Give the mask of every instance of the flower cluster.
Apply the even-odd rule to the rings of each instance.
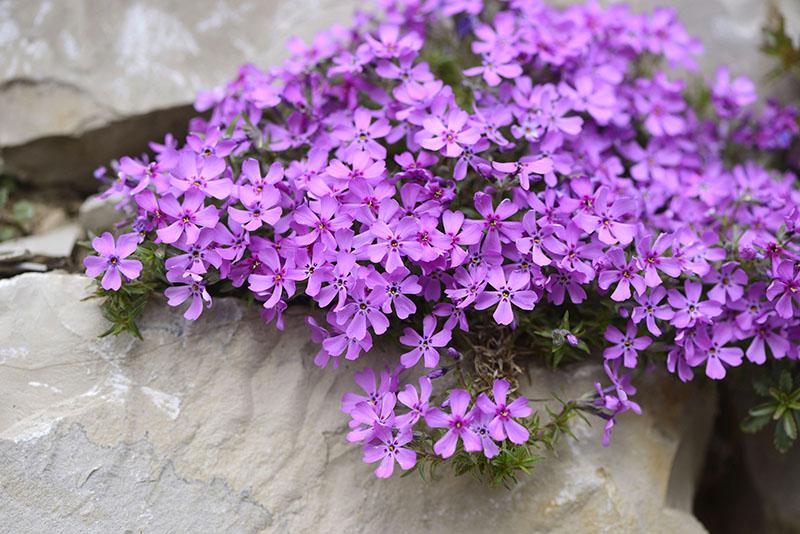
[[[474,401],[468,390],[452,388],[445,403],[448,413],[431,404],[432,385],[430,377],[424,376],[419,379],[419,390],[409,383],[399,391],[398,375],[387,370],[381,373],[379,382],[371,367],[355,374],[355,380],[365,394],[347,393],[342,398],[342,411],[351,417],[347,439],[350,443],[362,443],[364,450],[364,463],[381,462],[374,473],[381,478],[392,476],[395,461],[404,471],[413,468],[417,461],[417,452],[407,446],[413,439],[412,430],[422,420],[431,428],[445,429],[433,447],[434,453],[446,459],[454,455],[459,440],[466,452],[479,452],[490,459],[501,453],[498,444],[507,440],[516,445],[526,444],[530,436],[528,429],[515,419],[530,417],[532,410],[527,399],[521,395],[512,401],[508,399],[509,383],[502,379],[494,381],[491,398],[483,392]],[[403,414],[395,413],[401,407]]]
[[[352,417],[350,441],[364,443],[366,462],[382,460],[377,475],[389,476],[395,459],[405,470],[414,463],[412,426],[420,420],[448,431],[436,444],[436,454],[449,457],[460,438],[465,450],[494,454],[496,441],[525,442],[523,428],[512,419],[529,415],[528,401],[506,404],[507,382],[494,382],[493,399],[481,394],[470,411],[471,394],[459,388],[448,392],[449,414],[427,406],[432,386],[428,379],[397,392],[396,374],[412,368],[437,368],[441,349],[463,350],[475,321],[492,320],[498,331],[515,327],[534,308],[559,309],[601,301],[612,305],[617,315],[596,334],[610,342],[603,355],[612,387],[598,387],[597,402],[612,427],[616,414],[640,408],[628,398],[635,391],[622,371],[642,366],[646,354],[686,381],[700,368],[710,379],[722,379],[732,366],[798,356],[800,288],[797,229],[800,214],[795,174],[770,171],[766,156],[789,146],[798,137],[797,112],[770,104],[761,116],[752,109],[756,97],[752,83],[722,68],[697,96],[667,66],[693,69],[701,45],[688,36],[671,9],[636,15],[624,4],[602,9],[595,1],[560,11],[539,0],[508,0],[486,10],[482,0],[382,0],[383,16],[357,15],[352,26],[320,33],[311,44],[290,41],[291,56],[282,67],[264,71],[245,64],[232,82],[199,96],[195,107],[206,115],[193,120],[184,144],[169,135],[162,144],[151,144],[156,157],[122,158],[108,181],[109,192],[127,197],[133,233],[122,236],[116,250],[106,237],[95,245],[102,258],[86,259],[90,277],[109,269],[100,285],[110,291],[139,276],[133,263],[113,263],[130,253],[132,239],[166,250],[166,296],[171,307],[190,301],[184,317],[196,320],[217,294],[246,292],[263,305],[262,317],[282,328],[282,314],[294,299],[311,300],[324,312],[307,321],[321,350],[314,361],[322,367],[360,358],[389,330],[402,331],[400,368],[376,385],[371,371],[356,375],[368,397],[345,397],[345,411]],[[396,416],[397,401],[411,410]]]

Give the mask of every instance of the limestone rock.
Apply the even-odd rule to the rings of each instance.
[[[52,230],[42,233],[10,240],[0,243],[0,260],[21,257],[36,257],[41,256],[51,258],[62,258],[70,255],[81,233],[81,226],[75,222],[68,222]]]
[[[95,0],[56,2],[48,0],[0,0],[0,145],[0,155],[7,170],[37,183],[77,186],[88,192],[96,189],[91,170],[112,158],[144,151],[148,140],[160,139],[167,132],[181,133],[193,112],[189,106],[199,90],[211,88],[230,79],[240,63],[251,62],[265,68],[275,65],[285,56],[284,42],[293,35],[307,39],[332,24],[348,22],[356,0],[196,0],[188,3],[180,0],[111,0],[102,2],[102,10]]]
[[[651,375],[642,386],[643,417],[629,416],[616,428],[613,445],[605,450],[599,445],[602,424],[575,426],[579,441],[567,441],[513,490],[484,488],[469,477],[424,482],[415,476],[381,481],[360,460],[360,450],[345,443],[346,419],[339,411],[339,395],[352,387],[352,364],[336,372],[313,367],[314,346],[309,343],[301,309],[290,309],[284,334],[260,322],[255,311],[234,300],[220,300],[195,323],[186,323],[178,312],[159,303],[148,309],[142,325],[143,342],[126,337],[98,339],[105,326],[95,301],[81,301],[90,286],[80,275],[26,274],[0,282],[0,472],[0,524],[15,524],[20,531],[107,532],[223,531],[232,532],[588,532],[703,532],[689,511],[696,472],[716,404],[711,390],[699,390]],[[535,372],[527,393],[539,397],[555,393],[573,397],[591,388],[600,371],[594,364],[561,373]]]
[[[120,203],[124,201],[123,197],[116,195],[101,199],[100,195],[93,195],[86,199],[79,208],[78,218],[83,229],[94,234],[98,235],[104,231],[112,229],[116,223],[120,222],[126,218],[125,212],[119,207]]]

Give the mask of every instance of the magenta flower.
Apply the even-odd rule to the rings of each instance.
[[[202,314],[204,302],[209,309],[212,303],[212,299],[206,288],[206,284],[202,277],[198,275],[189,273],[182,273],[175,271],[169,271],[167,274],[168,281],[175,284],[165,290],[163,294],[167,297],[169,306],[179,306],[191,297],[191,302],[184,314],[184,318],[188,320],[195,320]]]
[[[413,347],[413,349],[401,355],[400,360],[403,366],[407,368],[413,367],[420,359],[424,359],[424,366],[428,368],[433,368],[438,364],[440,356],[438,348],[444,347],[450,342],[452,334],[451,330],[445,330],[435,333],[437,322],[436,317],[429,315],[423,319],[423,331],[421,335],[410,328],[405,328],[399,342],[406,346]]]
[[[510,385],[505,379],[494,380],[492,391],[494,400],[492,400],[484,393],[478,396],[476,403],[479,409],[484,413],[492,416],[488,429],[492,438],[498,441],[502,441],[507,437],[513,444],[525,444],[529,438],[529,430],[513,419],[530,417],[532,410],[526,397],[522,396],[507,404],[507,395]]]
[[[357,339],[363,339],[367,334],[367,325],[371,326],[376,335],[382,335],[389,328],[389,319],[381,312],[380,308],[386,297],[378,292],[372,292],[367,295],[365,286],[361,281],[357,281],[348,297],[349,302],[336,312],[337,325],[346,327],[345,331],[348,336]]]
[[[257,188],[243,187],[240,192],[240,198],[245,209],[228,207],[228,214],[231,220],[235,221],[248,231],[255,231],[265,224],[270,226],[276,224],[280,218],[282,211],[280,207],[275,205],[280,201],[280,193],[274,186],[266,186],[259,192]]]
[[[519,208],[509,199],[503,199],[495,209],[492,205],[492,196],[479,192],[474,195],[475,208],[483,217],[483,223],[486,234],[483,245],[483,250],[499,252],[501,248],[501,243],[514,242],[521,237],[522,229],[520,222],[506,220],[515,214]]]
[[[321,199],[308,205],[303,205],[296,209],[293,216],[295,222],[309,229],[308,233],[295,237],[295,241],[298,245],[307,246],[319,241],[329,250],[334,250],[338,247],[333,233],[338,230],[350,227],[352,220],[348,215],[340,211],[340,204],[332,197],[326,196]]]
[[[562,84],[559,91],[572,102],[573,109],[577,111],[586,111],[601,125],[607,125],[615,113],[616,99],[612,86],[601,81],[587,74],[579,74],[574,81],[574,87],[567,84]]]
[[[769,347],[775,359],[782,359],[790,352],[790,343],[785,335],[776,334],[769,325],[758,325],[755,330],[755,334],[751,343],[747,349],[745,354],[750,361],[757,364],[763,364],[766,360],[766,355],[765,346]]]
[[[511,55],[499,53],[493,51],[483,55],[481,66],[472,67],[463,71],[464,75],[469,77],[474,76],[481,75],[490,87],[494,87],[500,84],[503,78],[510,79],[514,79],[522,74],[522,68],[518,63],[514,62]]]
[[[517,162],[492,162],[492,168],[501,173],[517,177],[522,188],[527,191],[530,187],[531,175],[535,176],[534,181],[540,181],[543,176],[551,174],[554,169],[554,164],[551,158],[543,156],[525,156]]]
[[[712,300],[700,301],[702,290],[702,284],[687,279],[684,284],[685,294],[672,288],[668,292],[668,299],[671,306],[675,309],[675,313],[670,323],[679,328],[693,327],[696,322],[710,322],[711,319],[718,316],[723,312],[719,302]]]
[[[189,152],[182,152],[177,167],[173,172],[172,185],[184,192],[190,188],[194,188],[209,196],[219,199],[224,199],[229,196],[233,184],[229,178],[216,178],[226,170],[225,160],[212,156],[204,158]]]
[[[379,220],[372,224],[369,230],[370,234],[375,237],[378,243],[367,246],[367,251],[370,261],[378,263],[385,259],[385,265],[387,272],[391,273],[404,266],[402,256],[408,256],[413,259],[421,257],[422,247],[416,239],[418,224],[412,218],[406,218],[397,223],[393,228]]]
[[[475,145],[481,137],[479,131],[467,125],[469,115],[464,111],[457,109],[452,109],[447,116],[446,125],[438,117],[429,117],[423,121],[424,130],[417,135],[417,141],[425,148],[432,151],[440,151],[448,157],[456,157],[460,156],[465,146]]]
[[[465,216],[460,212],[454,212],[447,210],[442,214],[442,221],[444,228],[444,234],[449,245],[450,263],[450,267],[456,267],[462,265],[467,257],[467,252],[460,246],[464,245],[468,246],[478,243],[483,235],[480,225],[473,221],[465,221]]]
[[[165,243],[171,244],[177,242],[181,237],[185,237],[186,243],[190,245],[197,241],[201,228],[213,228],[219,220],[217,208],[213,206],[204,206],[204,193],[192,188],[185,192],[183,203],[179,204],[175,197],[168,195],[161,198],[160,203],[161,211],[175,220],[169,225],[157,230],[158,237]]]
[[[99,256],[88,256],[83,260],[87,276],[95,278],[101,274],[105,273],[100,283],[103,289],[115,291],[120,289],[124,276],[126,280],[133,280],[139,277],[143,266],[139,260],[125,259],[134,253],[139,243],[139,235],[135,233],[121,235],[117,240],[116,245],[113,237],[108,231],[92,240],[92,246]]]
[[[754,83],[748,78],[741,76],[732,80],[728,68],[723,66],[717,69],[714,82],[711,93],[712,101],[715,109],[720,116],[724,118],[732,118],[744,107],[749,105],[756,101],[757,97]]]
[[[605,290],[609,288],[611,284],[617,283],[616,288],[612,294],[611,299],[618,302],[622,302],[628,300],[631,296],[630,288],[632,285],[638,295],[644,294],[646,287],[645,279],[639,274],[640,269],[637,260],[633,259],[628,262],[622,249],[615,248],[610,250],[607,254],[612,263],[613,268],[609,268],[602,271],[598,276],[598,284],[601,289]]]
[[[651,289],[649,294],[636,295],[635,299],[639,306],[635,306],[632,311],[631,319],[637,326],[644,318],[648,331],[655,336],[661,336],[662,333],[657,324],[656,319],[667,321],[671,320],[674,316],[674,312],[670,306],[660,303],[667,294],[667,290],[660,286]]]
[[[786,319],[790,319],[794,316],[794,311],[792,303],[793,300],[800,302],[800,273],[795,273],[796,270],[794,262],[786,260],[779,263],[773,274],[774,279],[767,289],[766,295],[770,303],[779,297],[775,305],[775,309],[779,316]]]
[[[546,266],[551,264],[552,260],[546,253],[548,243],[553,241],[549,239],[553,235],[554,229],[551,225],[546,225],[542,226],[537,219],[537,215],[535,211],[531,210],[525,213],[522,223],[525,237],[516,240],[516,247],[522,254],[529,254],[533,262],[537,265],[542,266]]]
[[[266,297],[263,307],[271,308],[278,304],[284,292],[289,298],[295,293],[296,281],[303,279],[304,275],[300,269],[295,268],[292,262],[288,260],[282,262],[274,248],[268,248],[257,254],[264,268],[265,274],[257,273],[252,274],[248,277],[249,289],[259,296]]]
[[[705,362],[706,366],[705,371],[708,377],[715,380],[723,379],[726,375],[726,365],[735,367],[742,363],[743,351],[737,347],[725,347],[731,338],[730,333],[724,328],[714,328],[713,336],[709,337],[707,328],[699,328],[694,338],[697,349],[691,356],[687,356],[688,363],[693,366],[697,366]]]
[[[479,310],[486,309],[493,305],[498,304],[492,316],[498,324],[505,325],[511,324],[514,320],[513,305],[525,310],[532,310],[539,297],[535,291],[528,289],[528,278],[519,271],[511,272],[507,279],[503,268],[497,267],[489,271],[487,279],[489,284],[493,287],[494,291],[485,290],[479,294],[475,302],[475,308]]]
[[[403,446],[412,441],[412,434],[410,428],[403,429],[394,434],[391,429],[378,424],[375,428],[375,444],[369,443],[365,445],[363,459],[364,463],[373,463],[380,460],[380,464],[375,471],[375,475],[380,478],[388,478],[392,475],[394,467],[396,461],[404,471],[410,469],[416,464],[416,452]]]
[[[629,244],[635,238],[635,225],[628,223],[622,222],[624,216],[633,212],[635,208],[635,200],[628,198],[619,198],[609,205],[608,200],[609,190],[603,186],[598,192],[596,202],[593,207],[593,213],[582,211],[573,217],[574,223],[587,233],[596,232],[601,242],[611,245],[619,243],[623,245]]]
[[[605,349],[603,355],[606,360],[613,360],[622,357],[624,366],[630,368],[636,367],[638,360],[638,352],[645,349],[650,346],[652,342],[651,338],[645,336],[637,337],[637,329],[636,325],[633,321],[629,321],[627,325],[625,334],[612,325],[608,326],[605,332],[605,339],[614,344],[614,345]]]
[[[398,318],[405,319],[416,312],[416,306],[412,300],[406,295],[417,295],[422,292],[422,288],[418,282],[419,277],[415,275],[411,275],[407,268],[402,267],[391,273],[376,274],[373,291],[383,291],[386,297],[382,305],[382,311],[387,314],[391,312],[393,307]]]
[[[492,437],[489,429],[489,425],[495,418],[494,413],[487,413],[476,407],[469,414],[471,420],[470,429],[479,437],[481,444],[483,453],[486,458],[492,458],[498,455],[500,451],[498,446]]]
[[[366,444],[372,441],[376,438],[377,431],[382,427],[392,427],[396,416],[394,410],[396,403],[396,395],[391,392],[386,392],[380,397],[376,403],[364,402],[358,403],[349,413],[351,420],[348,425],[351,429],[346,438],[348,442],[353,443],[362,442]]]
[[[341,403],[341,411],[349,415],[355,407],[360,403],[364,402],[374,406],[390,391],[397,388],[393,384],[395,377],[386,369],[380,373],[380,381],[377,380],[373,369],[368,367],[354,373],[354,379],[357,385],[361,388],[365,395],[351,392],[347,392],[342,396]]]
[[[396,58],[417,51],[421,48],[423,43],[421,38],[415,32],[410,32],[402,37],[400,34],[400,27],[392,24],[383,24],[379,27],[377,39],[369,34],[364,35],[366,42],[370,45],[375,55],[380,58]]]
[[[470,394],[464,389],[451,389],[448,400],[451,413],[447,414],[435,407],[430,408],[424,417],[429,427],[448,429],[444,436],[434,444],[434,452],[444,458],[448,458],[454,454],[459,438],[461,439],[465,450],[469,452],[476,452],[482,450],[481,439],[470,426],[471,422],[470,416],[467,412],[471,398]]]
[[[716,270],[710,271],[703,281],[716,284],[707,292],[710,298],[723,304],[737,301],[742,298],[744,294],[744,290],[743,286],[748,283],[748,278],[745,272],[734,262],[728,262],[722,266],[718,273]]]
[[[644,281],[648,287],[655,287],[662,284],[662,280],[658,273],[659,270],[672,278],[678,277],[681,272],[680,264],[673,258],[665,256],[666,250],[670,247],[672,240],[665,234],[660,234],[651,246],[649,236],[644,236],[636,241],[636,248],[638,255],[639,262],[644,271]]]
[[[399,401],[410,410],[408,413],[401,415],[397,417],[395,423],[398,428],[410,427],[416,424],[419,419],[424,417],[429,409],[429,402],[432,391],[432,386],[431,379],[426,376],[422,376],[419,380],[419,385],[420,389],[419,394],[412,384],[407,384],[404,389],[397,396]]]
[[[389,122],[381,117],[372,123],[372,115],[369,110],[362,108],[357,108],[353,115],[353,123],[340,126],[334,131],[334,135],[342,141],[348,143],[348,154],[353,154],[357,152],[365,152],[374,159],[381,160],[386,159],[386,150],[377,140],[387,135],[391,128]]]

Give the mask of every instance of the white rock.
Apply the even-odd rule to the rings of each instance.
[[[126,215],[124,211],[117,208],[124,199],[123,197],[116,195],[101,199],[100,195],[92,195],[83,202],[79,209],[78,219],[83,229],[94,234],[99,234],[107,230],[111,230],[115,224],[125,219]]]
[[[127,337],[97,339],[105,326],[95,301],[82,301],[89,287],[86,278],[52,273],[0,280],[0,513],[0,524],[15,525],[16,531],[101,532],[187,532],[191,531],[270,532],[615,532],[703,532],[689,511],[696,475],[715,408],[714,393],[652,376],[640,384],[645,415],[625,417],[615,431],[613,446],[604,450],[599,443],[602,424],[575,426],[580,441],[567,440],[513,490],[485,488],[469,477],[424,482],[416,476],[379,481],[361,461],[359,448],[345,444],[346,419],[339,411],[339,395],[352,387],[352,369],[388,360],[386,351],[335,372],[313,367],[315,350],[301,321],[302,309],[290,308],[284,334],[260,322],[255,311],[231,300],[220,300],[195,323],[186,323],[178,312],[159,303],[149,308],[142,323],[143,343]],[[539,398],[556,392],[570,398],[588,390],[599,373],[595,364],[556,374],[535,370],[528,393]]]
[[[75,222],[70,222],[58,228],[39,234],[13,239],[0,243],[0,260],[21,258],[32,256],[42,256],[52,258],[69,257],[81,233],[81,226]]]

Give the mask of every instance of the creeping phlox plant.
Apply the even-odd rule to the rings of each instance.
[[[246,64],[229,84],[201,94],[184,144],[168,135],[163,144],[150,144],[155,157],[125,158],[96,174],[130,213],[129,234],[99,236],[92,242],[98,255],[86,258],[87,274],[97,278],[112,332],[137,332],[135,321],[150,294],[163,290],[170,306],[185,306],[185,319],[196,320],[217,296],[233,295],[259,302],[264,320],[283,329],[283,314],[292,301],[316,308],[306,320],[319,351],[314,362],[321,367],[358,359],[378,344],[400,343],[402,355],[354,375],[363,393],[347,393],[341,407],[350,418],[348,441],[362,446],[365,462],[377,462],[376,476],[448,462],[457,470],[505,483],[532,466],[541,445],[553,446],[574,415],[604,418],[606,443],[619,413],[641,410],[632,399],[634,372],[656,363],[686,382],[698,375],[721,381],[737,366],[798,360],[800,285],[797,226],[800,221],[795,175],[769,168],[797,139],[797,111],[771,103],[758,107],[753,83],[721,67],[710,82],[685,82],[670,67],[693,70],[700,48],[667,8],[640,15],[621,5],[605,9],[593,2],[559,11],[538,0],[381,0],[381,15],[358,14],[352,26],[320,33],[310,45],[291,40],[289,60],[267,72]],[[534,409],[518,391],[518,378],[536,357],[553,367],[584,356],[602,357],[609,383],[578,399],[561,401],[561,410]],[[800,396],[790,382],[778,408],[757,413],[759,427],[776,418],[785,443],[796,435]]]

